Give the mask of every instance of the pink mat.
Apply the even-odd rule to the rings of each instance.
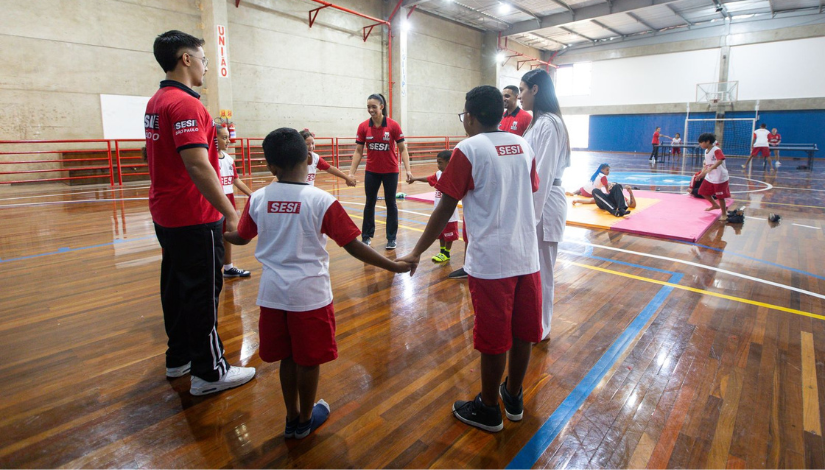
[[[433,204],[435,199],[435,192],[430,192],[426,193],[422,193],[413,195],[407,195],[405,199],[419,202],[423,202]]]
[[[637,213],[633,213],[609,229],[624,232],[694,242],[698,240],[711,225],[722,215],[720,210],[708,212],[704,210],[710,205],[707,201],[682,194],[674,194],[638,190],[633,193],[642,198],[658,199],[659,202]]]

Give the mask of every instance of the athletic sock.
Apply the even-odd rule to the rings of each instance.
[[[450,250],[444,247],[441,248],[441,253],[443,253],[448,259],[450,256]]]
[[[224,270],[232,269],[233,267],[233,263],[229,263],[231,264],[225,264],[223,267]]]

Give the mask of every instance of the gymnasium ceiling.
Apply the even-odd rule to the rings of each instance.
[[[486,31],[497,31],[520,43],[547,51],[556,51],[570,47],[599,44],[620,39],[643,36],[651,36],[664,31],[684,30],[727,21],[736,23],[759,20],[770,20],[799,15],[817,15],[825,12],[825,0],[439,0],[405,0],[403,6],[419,9]]]

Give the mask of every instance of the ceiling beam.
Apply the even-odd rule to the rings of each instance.
[[[563,25],[570,22],[596,18],[614,13],[626,12],[655,5],[672,3],[679,0],[613,0],[609,3],[601,3],[579,8],[572,8],[567,11],[540,17],[541,28],[536,28],[536,21],[530,20],[516,23],[506,30],[501,33],[504,35],[512,35],[550,27]]]
[[[774,7],[773,0],[768,0],[769,6],[771,13],[772,17],[775,17],[776,15],[776,11]]]
[[[624,34],[614,29],[609,27],[603,23],[595,19],[591,19],[590,21],[600,27],[608,31],[621,37],[624,37]]]
[[[675,14],[681,18],[687,25],[692,26],[693,26],[694,23],[690,21],[680,12],[671,4],[667,4],[666,6]]]
[[[567,32],[573,35],[578,36],[587,40],[591,42],[595,42],[595,39],[586,36],[573,30],[563,26],[559,26],[558,28]]]
[[[723,19],[729,17],[730,15],[725,5],[719,0],[712,0],[713,5],[716,6],[716,11],[720,13]]]
[[[541,39],[542,40],[554,43],[560,45],[558,46],[566,47],[566,44],[554,39],[545,36],[540,34],[534,33],[526,33],[535,36]]]
[[[632,12],[626,12],[626,14],[632,18],[652,31],[658,31],[658,29],[654,27],[640,18],[640,17]]]

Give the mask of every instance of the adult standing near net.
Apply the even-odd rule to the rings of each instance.
[[[539,190],[533,194],[542,287],[542,340],[548,339],[550,334],[554,297],[554,266],[558,252],[558,244],[562,241],[567,215],[567,202],[562,184],[562,178],[565,168],[570,166],[570,151],[569,136],[550,75],[542,69],[536,69],[528,72],[523,76],[520,85],[520,97],[523,108],[533,113],[533,119],[524,136],[536,155],[537,173],[539,177]]]
[[[406,180],[409,184],[413,178],[410,165],[408,152],[403,133],[398,123],[386,116],[386,101],[382,94],[373,94],[368,97],[367,108],[370,118],[359,125],[356,138],[356,147],[348,177],[354,179],[365,149],[367,158],[364,180],[366,200],[364,211],[362,229],[362,241],[370,246],[375,230],[375,208],[379,188],[383,185],[387,215],[386,226],[387,250],[396,249],[396,238],[398,226],[398,213],[396,198],[399,174],[399,166],[398,157],[400,153],[406,172]]]
[[[224,349],[217,330],[217,306],[223,283],[221,270],[224,259],[222,231],[225,216],[227,230],[235,231],[239,216],[225,195],[219,179],[219,157],[214,122],[192,87],[202,86],[208,63],[203,48],[204,41],[182,32],[173,30],[159,35],[154,42],[154,56],[166,74],[160,88],[148,102],[144,121],[147,159],[150,177],[149,205],[157,237],[162,249],[161,276],[161,299],[168,342],[166,354],[166,376],[172,378],[181,377],[191,372],[190,394],[201,395],[217,392],[244,384],[255,376],[255,368],[229,366],[224,356]]]
[[[772,166],[771,162],[769,146],[769,139],[770,131],[768,131],[765,123],[762,123],[759,129],[756,129],[753,134],[753,148],[750,155],[742,167],[744,170],[755,156],[760,155],[767,159],[768,164]]]

